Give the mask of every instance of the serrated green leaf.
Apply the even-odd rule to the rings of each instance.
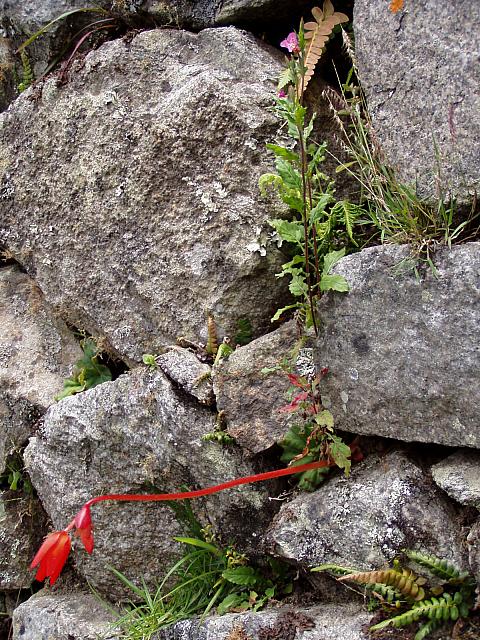
[[[271,319],[271,323],[278,321],[279,319],[283,314],[285,312],[289,310],[298,308],[299,304],[297,302],[296,304],[288,305],[276,311],[274,315]]]
[[[270,143],[266,143],[266,147],[271,151],[277,156],[285,158],[287,160],[294,162],[301,162],[297,153],[283,146]]]
[[[275,163],[278,174],[282,180],[285,187],[295,190],[301,191],[302,187],[302,179],[299,170],[294,167],[291,162],[288,161],[281,157],[276,157]]]
[[[257,584],[261,578],[257,571],[252,567],[243,565],[227,569],[222,572],[222,577],[229,582],[242,586],[253,586]]]
[[[350,471],[351,466],[351,462],[350,458],[351,454],[351,450],[349,446],[344,443],[341,438],[332,434],[330,437],[329,452],[335,463],[339,468],[344,469],[346,475],[348,476]]]
[[[292,294],[297,297],[303,297],[308,295],[308,286],[305,280],[305,276],[302,269],[302,272],[299,274],[293,274],[291,282],[289,284],[289,289]]]
[[[281,238],[286,242],[297,243],[297,244],[301,243],[303,235],[303,225],[298,221],[291,221],[280,219],[274,219],[269,221],[270,226],[272,226]]]
[[[218,615],[223,615],[233,608],[237,608],[241,606],[245,601],[246,594],[229,594],[221,601],[217,607],[217,611]]]
[[[289,84],[294,84],[295,81],[291,70],[288,66],[281,71],[279,78],[279,79],[277,87],[279,91]]]
[[[331,275],[325,274],[321,276],[320,285],[320,289],[324,292],[330,290],[341,292],[349,292],[349,286],[347,282],[343,276],[339,275]]]
[[[325,409],[319,413],[314,416],[314,420],[317,425],[326,427],[329,429],[333,429],[334,425],[334,418],[331,412]]]
[[[327,205],[333,201],[333,197],[327,193],[326,194],[322,194],[317,203],[310,212],[309,218],[311,224],[315,224],[319,222],[325,212]]]
[[[324,258],[323,271],[324,274],[328,274],[332,268],[339,260],[345,256],[345,249],[341,249],[341,250],[329,252]]]
[[[267,173],[260,176],[258,184],[261,195],[265,197],[268,193],[267,188],[272,187],[278,190],[282,185],[282,179],[278,175],[271,173]]]

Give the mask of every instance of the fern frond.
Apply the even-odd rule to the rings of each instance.
[[[311,572],[327,572],[335,576],[343,576],[352,573],[353,569],[352,568],[344,567],[334,564],[325,564],[318,566],[311,569]]]
[[[408,558],[416,562],[429,570],[432,574],[445,580],[459,584],[471,579],[469,572],[461,570],[453,564],[444,559],[441,559],[435,556],[426,554],[412,550],[406,550],[405,553]]]
[[[405,570],[399,571],[392,569],[382,570],[349,574],[338,579],[341,581],[349,580],[361,584],[366,584],[370,585],[375,583],[387,585],[395,587],[400,593],[407,597],[417,601],[423,600],[425,596],[425,592],[420,583],[421,579],[417,578],[413,572]]]
[[[208,313],[207,320],[207,324],[208,338],[206,348],[207,353],[211,355],[215,356],[218,350],[218,341],[216,325],[215,321],[212,315]]]
[[[457,592],[453,597],[448,594],[445,594],[439,598],[434,597],[429,600],[425,600],[415,603],[410,610],[399,615],[383,621],[371,627],[370,631],[380,630],[388,626],[393,626],[396,628],[401,628],[419,620],[420,618],[425,617],[431,621],[437,623],[457,620],[459,616],[459,606],[462,601],[461,593]]]
[[[34,80],[34,76],[30,61],[25,51],[23,49],[20,53],[22,65],[22,82],[19,83],[18,88],[19,93],[24,91],[32,84]]]
[[[421,625],[414,638],[414,640],[423,640],[434,630],[440,625],[437,621],[432,621],[432,620],[428,622]]]
[[[396,13],[402,9],[403,8],[404,0],[391,0],[390,5],[390,10],[392,13]]]
[[[339,12],[335,12],[334,8],[330,0],[325,0],[322,11],[319,7],[312,8],[312,14],[315,20],[304,24],[304,35],[306,42],[306,46],[304,63],[306,70],[302,85],[296,88],[300,98],[306,88],[314,73],[315,67],[323,52],[324,48],[336,25],[349,21],[348,16]]]

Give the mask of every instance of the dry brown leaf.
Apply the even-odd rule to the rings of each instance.
[[[299,98],[305,90],[314,73],[315,67],[323,52],[325,46],[335,26],[348,21],[350,19],[344,13],[336,12],[330,0],[325,0],[323,6],[323,10],[318,7],[312,8],[312,14],[316,22],[311,21],[304,24],[304,32],[306,43],[305,59],[304,62],[306,69],[305,75],[302,86],[297,88]]]
[[[390,10],[392,13],[396,13],[403,8],[404,0],[391,0],[390,5]]]

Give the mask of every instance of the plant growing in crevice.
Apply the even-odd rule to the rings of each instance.
[[[7,457],[4,471],[0,475],[0,490],[7,489],[11,491],[22,491],[29,496],[33,493],[33,488],[27,473],[26,473],[23,461],[22,456],[19,450],[17,450]]]
[[[337,226],[345,229],[348,242],[354,243],[353,226],[362,212],[355,204],[335,201],[334,194],[334,183],[320,168],[326,157],[326,144],[319,145],[312,142],[315,114],[308,116],[308,110],[303,101],[304,93],[327,41],[338,25],[349,20],[345,14],[335,12],[330,0],[325,0],[322,10],[316,6],[312,11],[315,22],[300,23],[298,35],[293,32],[280,44],[292,54],[286,68],[280,76],[275,111],[289,137],[288,144],[268,144],[267,148],[275,155],[276,173],[265,174],[259,179],[260,191],[265,194],[268,187],[273,187],[283,201],[296,216],[291,219],[277,219],[269,221],[280,240],[289,243],[294,247],[292,259],[284,264],[277,277],[290,276],[289,290],[299,301],[280,309],[271,320],[278,320],[285,311],[295,308],[303,322],[317,333],[316,304],[322,293],[329,290],[348,292],[348,285],[342,276],[330,274],[330,269],[345,253],[345,248],[335,249],[333,240]]]
[[[292,588],[289,574],[279,562],[271,561],[268,572],[252,566],[245,555],[239,553],[231,546],[224,547],[219,544],[209,526],[202,529],[195,520],[195,537],[175,537],[174,540],[184,545],[184,554],[166,573],[156,590],[152,593],[143,581],[140,588],[118,571],[112,569],[113,573],[133,592],[140,603],[131,603],[120,619],[115,622],[115,626],[122,628],[129,640],[147,640],[159,629],[195,615],[201,615],[202,619],[211,611],[215,610],[220,615],[229,611],[260,610],[270,599],[290,593]],[[190,513],[189,522],[190,526],[192,521]]]
[[[64,390],[54,398],[58,401],[68,396],[79,393],[96,386],[104,382],[112,380],[112,373],[106,365],[99,362],[102,352],[92,337],[82,339],[80,343],[83,351],[83,356],[76,363],[72,376],[66,379],[64,383]]]
[[[310,470],[328,465],[327,461],[322,460],[301,465],[297,467],[276,470],[235,479],[224,483],[203,489],[166,494],[108,494],[95,497],[87,501],[65,529],[48,534],[30,566],[31,570],[37,568],[36,578],[41,581],[49,577],[51,586],[56,582],[71,550],[70,533],[79,536],[88,554],[92,554],[94,547],[93,529],[91,515],[91,506],[103,501],[136,502],[145,502],[174,501],[198,498],[216,493],[237,486],[264,481]]]
[[[73,36],[65,48],[47,67],[41,77],[45,76],[61,63],[59,79],[61,81],[65,79],[68,69],[82,46],[96,34],[112,30],[120,30],[123,25],[121,18],[112,12],[100,7],[93,6],[72,9],[64,12],[56,17],[33,34],[19,46],[16,53],[20,54],[24,71],[24,78],[18,90],[23,91],[33,80],[33,74],[29,73],[30,65],[28,64],[27,75],[25,63],[28,59],[26,53],[26,49],[58,23],[63,22],[72,17],[78,17],[84,14],[98,16],[95,20],[80,28]],[[25,75],[30,82],[26,82]]]
[[[23,49],[20,53],[20,55],[22,66],[22,80],[18,82],[17,88],[19,93],[24,91],[33,83],[34,79],[34,75],[29,58],[26,52]]]
[[[475,581],[472,575],[460,569],[447,560],[409,549],[405,554],[408,559],[426,569],[430,575],[437,579],[430,584],[427,577],[415,573],[412,569],[402,566],[398,560],[394,561],[392,568],[374,571],[362,572],[332,564],[326,564],[312,569],[312,571],[325,571],[335,576],[342,582],[347,581],[362,585],[371,597],[371,602],[376,602],[381,609],[382,614],[391,615],[370,627],[371,633],[388,627],[401,628],[419,622],[414,640],[423,640],[434,630],[450,622],[454,622],[460,618],[467,618],[474,606]],[[391,616],[393,610],[396,614]]]
[[[355,439],[349,446],[334,431],[334,418],[331,412],[323,406],[320,393],[320,385],[322,378],[328,374],[328,369],[324,368],[319,374],[311,380],[292,373],[287,374],[292,386],[291,401],[279,410],[284,413],[297,414],[300,419],[291,426],[284,437],[279,443],[283,450],[281,461],[288,463],[292,467],[319,460],[325,460],[328,465],[300,473],[299,478],[298,488],[309,491],[313,491],[324,482],[331,469],[336,466],[344,470],[345,475],[349,475],[352,459],[359,462],[363,457]]]
[[[359,185],[358,199],[367,219],[376,231],[381,242],[408,243],[412,248],[412,258],[425,260],[435,273],[432,257],[434,252],[439,246],[466,241],[472,237],[472,228],[475,217],[475,203],[468,215],[462,218],[458,214],[455,202],[441,186],[440,173],[441,163],[438,150],[434,141],[437,166],[436,170],[438,190],[435,203],[423,200],[418,194],[414,185],[403,184],[398,178],[394,169],[388,164],[377,140],[368,110],[365,96],[357,80],[358,74],[352,39],[346,32],[342,30],[345,49],[353,67],[338,92],[331,88],[324,90],[323,95],[329,105],[340,134],[340,144],[350,160],[343,163],[336,158],[338,163],[337,172],[346,171]]]

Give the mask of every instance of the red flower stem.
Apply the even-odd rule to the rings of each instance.
[[[325,460],[310,463],[249,476],[235,479],[227,482],[203,489],[185,492],[161,494],[113,494],[97,496],[89,500],[85,505],[88,507],[96,503],[104,501],[170,501],[197,498],[215,493],[240,485],[263,481],[283,476],[300,473],[317,468],[332,466],[332,462]]]

